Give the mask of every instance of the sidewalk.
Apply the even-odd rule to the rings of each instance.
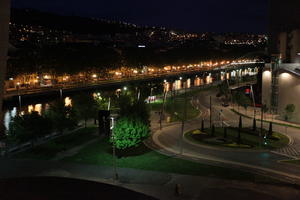
[[[175,199],[206,199],[210,200],[215,199],[241,199],[245,200],[260,199],[264,199],[268,200],[275,199],[291,200],[300,198],[300,191],[294,188],[282,185],[255,184],[251,182],[230,180],[225,180],[217,178],[193,176],[158,172],[124,168],[118,168],[117,171],[119,176],[119,180],[115,181],[112,167],[92,165],[86,165],[70,163],[51,161],[23,160],[18,160],[0,159],[0,178],[19,177],[46,176],[68,177],[105,183],[115,185],[126,188],[149,195],[158,199],[166,200]],[[180,184],[179,191],[179,195],[176,195],[175,190],[176,184]],[[261,188],[264,188],[262,192]]]
[[[264,122],[264,128],[268,129],[268,125],[267,123],[272,122],[273,122],[273,130],[281,133],[284,134],[289,137],[290,141],[289,145],[285,147],[275,150],[273,152],[278,154],[287,156],[294,159],[299,159],[300,157],[300,124],[293,123],[275,119],[274,118],[276,117],[270,114],[266,114],[264,113],[265,116],[263,121],[266,122],[265,124]],[[234,110],[238,113],[248,117],[249,118],[253,118],[254,116],[254,110],[253,108],[249,108],[246,113],[245,109],[244,109],[240,107],[239,111],[238,111],[236,106],[234,107],[229,107]],[[260,115],[261,115],[260,109],[256,109],[256,116],[255,118],[259,121],[261,121]]]
[[[230,106],[230,109],[232,109],[241,114],[246,116],[250,118],[253,118],[254,116],[254,111],[255,113],[255,117],[257,120],[261,120],[261,109],[259,108],[248,107],[247,110],[246,110],[240,106],[238,110],[238,106]],[[300,124],[277,119],[275,118],[279,117],[279,115],[275,115],[268,113],[263,113],[263,120],[267,122],[271,122],[276,123],[279,125],[295,127],[296,128],[300,128]]]

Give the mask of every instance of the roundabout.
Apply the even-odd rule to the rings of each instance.
[[[239,132],[238,128],[228,127],[220,128],[202,130],[198,129],[186,132],[184,135],[184,139],[188,140],[193,143],[211,146],[216,148],[220,148],[242,150],[256,150],[260,151],[265,150],[274,150],[285,147],[289,144],[289,138],[282,134],[274,132],[271,136],[266,136],[261,142],[259,139],[259,132],[251,130],[250,128],[245,128],[241,129],[240,134],[240,139],[239,136]],[[267,130],[263,130],[263,132],[267,132]]]

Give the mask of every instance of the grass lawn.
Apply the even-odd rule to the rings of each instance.
[[[273,133],[272,138],[265,140],[268,142],[260,147],[259,144],[259,139],[258,135],[251,134],[251,130],[247,129],[243,129],[241,133],[241,144],[237,144],[238,129],[234,128],[227,128],[227,137],[228,138],[224,139],[224,128],[215,128],[215,137],[211,136],[211,129],[205,129],[204,133],[200,134],[194,130],[187,133],[185,135],[186,138],[192,141],[210,145],[220,146],[224,147],[237,148],[260,149],[275,149],[280,148],[285,146],[289,143],[289,139],[284,135],[277,133]],[[264,132],[268,132],[265,129]]]
[[[68,149],[75,147],[97,137],[93,134],[97,131],[97,128],[93,127],[90,127],[86,128],[82,128],[78,130],[77,130],[73,133],[63,136],[57,138],[49,141],[44,144],[40,145],[26,151],[22,152],[19,153],[13,156],[13,158],[26,158],[39,159],[48,160],[54,158],[56,154],[65,150]]]
[[[148,104],[152,111],[160,111],[163,103],[163,100],[161,99],[159,99],[155,101],[149,104]]]
[[[253,181],[260,182],[270,182],[274,183],[274,180],[258,175],[256,175],[238,170],[212,166],[195,162],[175,158],[166,156],[158,153],[149,149],[144,145],[142,145],[130,151],[125,152],[126,156],[121,157],[117,159],[117,165],[118,167],[157,171],[182,174],[215,177],[228,179],[243,180]],[[64,161],[108,166],[112,166],[113,162],[112,152],[112,148],[107,139],[106,140],[98,141],[82,149],[75,155],[64,159]]]
[[[165,110],[171,117],[171,122],[178,121],[184,118],[185,100],[184,98],[177,98],[174,100],[170,98],[169,97],[166,101],[165,106]],[[199,111],[193,107],[190,101],[192,99],[188,98],[187,99],[186,105],[187,113],[187,120],[189,120],[195,118],[199,115]],[[161,111],[162,106],[163,102],[162,100],[158,100],[158,101],[151,103],[151,110],[154,111]],[[179,115],[177,116],[176,114],[175,116],[175,112]]]
[[[169,96],[166,100],[165,106],[165,110],[171,117],[171,122],[178,121],[184,118],[185,100],[185,95],[184,93],[182,94],[177,94],[175,98],[175,100]],[[191,102],[191,98],[200,92],[211,90],[212,90],[218,87],[216,86],[208,86],[204,88],[192,89],[186,93],[187,99],[187,114],[186,119],[188,120],[196,118],[199,114],[198,110],[192,106]],[[154,111],[160,111],[162,107],[163,101],[164,100],[160,99],[150,104],[151,110]],[[173,113],[177,112],[178,116]]]
[[[172,99],[168,99],[165,106],[167,113],[169,113],[171,116],[171,121],[177,121],[182,119],[185,118],[185,99],[183,98],[175,98],[174,100]],[[186,120],[189,120],[195,118],[199,115],[199,111],[195,108],[192,106],[190,98],[187,98],[186,103]],[[174,114],[177,113],[178,115],[178,116]]]

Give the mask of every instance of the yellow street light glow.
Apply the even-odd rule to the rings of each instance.
[[[265,76],[269,78],[270,76],[271,78],[272,73],[268,70],[267,70],[263,72],[263,76]]]
[[[285,72],[280,75],[283,79],[288,79],[292,76],[288,73]]]
[[[97,75],[95,74],[92,75],[93,78],[97,78]]]

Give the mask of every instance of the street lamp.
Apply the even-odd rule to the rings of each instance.
[[[111,130],[111,135],[113,143],[113,164],[114,174],[115,180],[118,180],[117,166],[116,159],[116,154],[115,141],[115,137],[113,129],[114,127],[114,119],[115,119],[112,115],[111,118],[112,123],[110,128]]]
[[[183,150],[182,145],[182,137],[184,133],[184,119],[179,117],[178,113],[177,112],[173,113],[182,121],[181,131],[179,133],[179,139],[178,137],[179,141],[178,139],[179,151],[179,155],[182,155]]]

